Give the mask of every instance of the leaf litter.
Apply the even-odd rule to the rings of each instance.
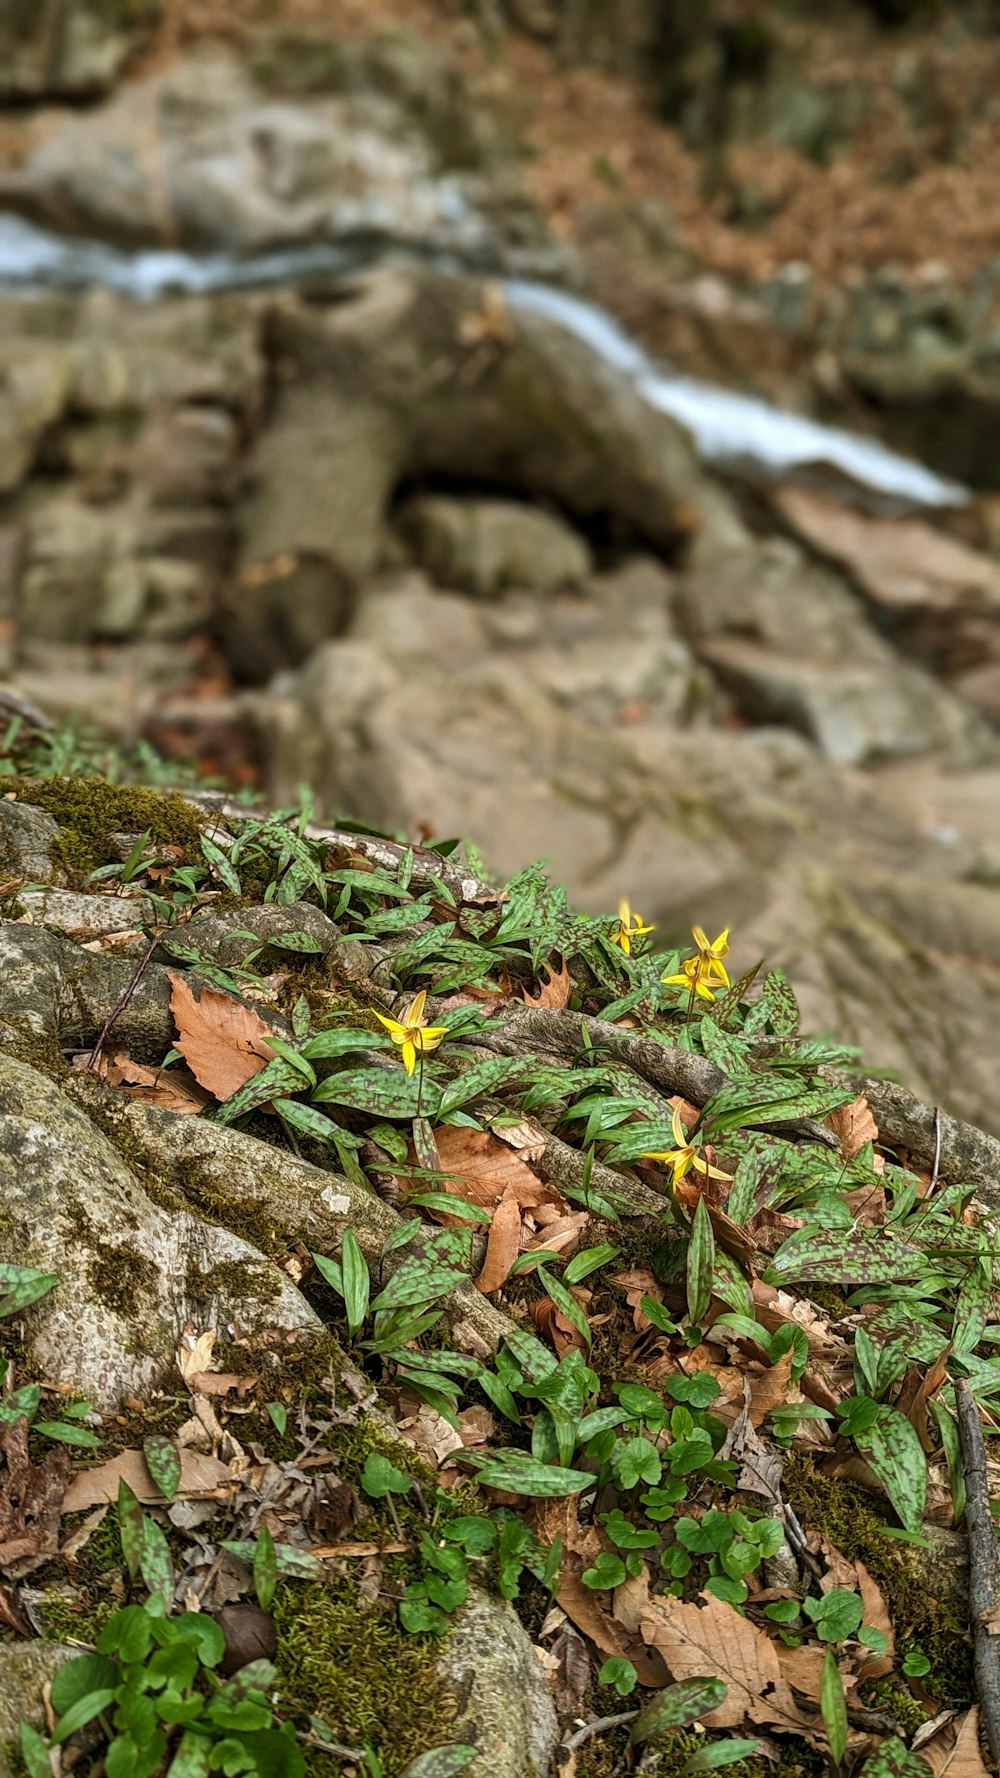
[[[609,966],[634,982],[643,960],[596,950],[595,921],[577,944],[539,879],[511,885],[502,914],[519,935],[493,971],[454,967],[430,1017],[470,1022],[478,1068],[515,989],[529,1014],[563,1020],[572,994],[609,1009],[625,1037],[655,1033],[724,1060],[730,1079],[711,1091],[660,1096],[641,1066],[608,1076],[588,1040],[540,1057],[511,1087],[497,1058],[479,1099],[450,1097],[459,1115],[437,1113],[443,1082],[454,1081],[451,1035],[396,1097],[384,1067],[374,1075],[367,1123],[357,1057],[364,1033],[349,1034],[333,1072],[356,1070],[345,1130],[376,1128],[372,1152],[410,1162],[395,1178],[439,1246],[434,1286],[400,1289],[350,1304],[361,1282],[345,1263],[334,1274],[364,1351],[402,1441],[430,1467],[440,1505],[478,1479],[486,1528],[503,1527],[500,1586],[516,1598],[518,1567],[544,1565],[554,1600],[539,1647],[568,1724],[608,1713],[610,1677],[643,1723],[670,1717],[647,1697],[712,1675],[725,1692],[693,1719],[709,1735],[740,1731],[766,1752],[777,1734],[826,1752],[838,1742],[836,1686],[848,1704],[842,1770],[912,1757],[865,1701],[873,1682],[908,1688],[891,1601],[862,1558],[844,1555],[816,1525],[800,1524],[785,1492],[789,1459],[858,1481],[910,1530],[951,1516],[954,1439],[946,1437],[955,1354],[967,1368],[987,1362],[977,1344],[990,1314],[1000,1319],[984,1233],[958,1183],[945,1180],[927,1209],[926,1178],[882,1145],[865,1095],[825,1089],[813,1072],[823,1046],[804,1044],[809,1061],[795,1063],[794,1000],[778,971],[748,1000],[752,971],[695,1022],[681,992],[664,1008],[655,970],[617,1013]],[[193,1548],[177,1579],[178,1598],[238,1600],[249,1584],[246,1554],[262,1522],[291,1563],[351,1563],[375,1598],[384,1554],[415,1552],[419,1536],[367,1535],[374,1503],[339,1476],[322,1442],[337,1424],[357,1424],[357,1406],[295,1416],[295,1456],[278,1461],[235,1437],[228,1417],[260,1412],[260,1370],[217,1369],[209,1329],[182,1342],[177,1361],[194,1409],[169,1463],[134,1450],[75,1476],[62,1511],[102,1510],[124,1481],[151,1509],[187,1526]],[[170,972],[183,1072],[149,1069],[117,1051],[102,1065],[107,1081],[189,1115],[231,1097],[273,1061],[275,1029],[239,998]],[[468,1265],[455,1258],[471,1227],[484,1230],[472,1276],[513,1320],[499,1358],[472,1326],[453,1328],[454,1354],[423,1333],[429,1305]],[[980,1778],[976,1717],[952,1713],[919,1748],[924,1768]],[[651,1186],[664,1203],[658,1245],[630,1239],[628,1221],[604,1194],[610,1177]],[[549,1178],[544,1160],[555,1131],[584,1164],[574,1177]],[[684,1129],[684,1175],[642,1157],[667,1147],[671,1111]],[[786,1130],[820,1110],[834,1153]],[[516,925],[531,897],[550,923],[538,941]],[[413,1115],[413,1134],[400,1151],[383,1118]],[[756,1060],[752,1044],[762,1032],[788,1073]],[[935,1705],[934,1676],[908,1687],[923,1709]],[[376,1493],[396,1520],[393,1489],[417,1486],[402,1476]],[[253,989],[262,1000],[285,991],[287,973]],[[224,1503],[227,1551],[209,1530]],[[425,1584],[414,1625],[436,1609]],[[937,1254],[959,1240],[949,1276]],[[444,931],[453,916],[444,900],[434,910]],[[375,1396],[359,1373],[356,1401]],[[672,957],[662,979],[683,980]],[[527,978],[516,945],[531,954]]]

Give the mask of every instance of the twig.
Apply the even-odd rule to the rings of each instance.
[[[921,1101],[897,1083],[823,1067],[820,1071],[822,1078],[856,1092],[863,1090],[879,1129],[880,1142],[888,1146],[905,1148],[917,1162],[930,1165],[937,1150],[939,1170],[950,1181],[962,1181],[974,1186],[984,1202],[996,1206],[1000,1201],[1000,1139]]]
[[[932,1170],[926,1196],[929,1197],[935,1190],[938,1180],[940,1166],[942,1138],[941,1111],[939,1106],[935,1106],[934,1112],[935,1132],[935,1141]]]
[[[135,992],[160,940],[162,934],[158,928],[149,939],[147,947],[135,969],[125,989],[105,1021],[87,1063],[87,1070],[93,1072],[97,1071],[103,1047],[114,1024],[124,1011]]]
[[[299,1731],[296,1737],[301,1745],[317,1749],[344,1761],[362,1762],[366,1756],[366,1750],[326,1740],[309,1732]]]
[[[970,1384],[962,1378],[954,1384],[966,1493],[966,1523],[969,1563],[969,1603],[974,1645],[974,1674],[983,1722],[994,1766],[1000,1766],[1000,1640],[994,1632],[993,1619],[997,1602],[997,1543],[990,1509],[985,1447],[981,1423]]]
[[[579,1729],[559,1746],[557,1753],[572,1753],[594,1735],[631,1722],[639,1715],[638,1708],[630,1711],[597,1719]]]

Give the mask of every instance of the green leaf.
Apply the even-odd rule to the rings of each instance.
[[[146,1465],[153,1480],[166,1500],[173,1501],[181,1479],[181,1459],[174,1441],[164,1434],[152,1434],[143,1440],[143,1452]]]
[[[284,1404],[274,1401],[265,1404],[266,1410],[279,1436],[284,1436],[287,1426],[288,1418],[287,1409]]]
[[[580,1335],[589,1350],[592,1340],[592,1334],[586,1315],[580,1305],[560,1281],[553,1277],[546,1267],[541,1266],[538,1273],[543,1279],[547,1293],[558,1309]]]
[[[0,1267],[0,1288],[4,1293],[0,1300],[0,1318],[19,1313],[45,1295],[59,1283],[59,1274],[43,1274],[31,1268],[19,1266],[10,1262],[1,1262]]]
[[[318,1033],[301,1046],[301,1054],[307,1059],[314,1061],[334,1058],[351,1052],[392,1048],[391,1038],[385,1033],[357,1027],[333,1027]]]
[[[187,1732],[181,1739],[167,1773],[167,1778],[207,1778],[210,1771],[209,1758],[210,1744],[203,1735]]]
[[[280,1577],[288,1578],[318,1580],[325,1577],[326,1572],[321,1561],[307,1551],[296,1549],[292,1546],[278,1543],[274,1547],[277,1572]],[[257,1544],[254,1539],[222,1540],[219,1546],[252,1565],[256,1556]]]
[[[685,1774],[716,1770],[728,1765],[752,1758],[761,1751],[762,1745],[760,1741],[743,1738],[733,1738],[728,1740],[709,1743],[690,1756],[681,1768],[681,1774]]]
[[[301,954],[324,954],[327,948],[319,938],[304,931],[288,931],[273,934],[266,940],[269,946]]]
[[[96,1692],[114,1688],[118,1684],[120,1676],[116,1662],[102,1653],[88,1653],[71,1659],[58,1669],[52,1680],[51,1700],[54,1713],[61,1717],[80,1700]],[[47,1778],[51,1778],[51,1772],[47,1772]]]
[[[592,1567],[584,1571],[581,1577],[585,1585],[596,1590],[607,1590],[618,1586],[626,1580],[626,1568],[623,1560],[611,1552],[600,1552]]]
[[[563,1282],[567,1285],[575,1285],[600,1268],[611,1263],[620,1256],[621,1249],[607,1243],[603,1243],[598,1246],[582,1250],[576,1254],[563,1271]]]
[[[440,1230],[425,1241],[422,1251],[408,1254],[385,1288],[373,1302],[372,1308],[377,1311],[408,1307],[434,1302],[445,1296],[459,1282],[468,1278],[469,1258],[471,1251],[469,1234],[464,1231]]]
[[[642,1437],[619,1441],[611,1461],[617,1481],[623,1489],[630,1490],[636,1487],[641,1480],[652,1486],[660,1482],[662,1471],[662,1461],[655,1445],[648,1439]]]
[[[253,1565],[254,1585],[258,1603],[263,1612],[268,1612],[273,1601],[277,1578],[277,1561],[273,1537],[266,1524],[261,1524],[258,1533]]]
[[[96,1691],[92,1691],[80,1698],[62,1714],[52,1739],[54,1745],[61,1744],[108,1708],[115,1701],[115,1691],[109,1687]]]
[[[927,1778],[928,1764],[918,1754],[910,1751],[898,1737],[888,1736],[880,1743],[875,1753],[868,1758],[861,1769],[861,1778]]]
[[[380,1453],[370,1452],[366,1459],[360,1485],[370,1497],[380,1499],[391,1493],[406,1493],[412,1489],[413,1481],[411,1477],[399,1469],[386,1457]]]
[[[135,1580],[139,1572],[144,1538],[144,1516],[137,1497],[125,1481],[120,1478],[117,1501],[117,1515],[120,1539],[127,1570],[131,1579]]]
[[[370,1284],[368,1265],[356,1236],[349,1227],[343,1235],[341,1254],[344,1299],[346,1308],[349,1334],[352,1339],[356,1337],[364,1323],[368,1311]]]
[[[281,1057],[276,1056],[211,1113],[212,1121],[226,1125],[276,1098],[302,1090],[303,1080],[301,1072]]]
[[[332,1102],[382,1118],[404,1118],[409,1120],[422,1113],[436,1120],[441,1089],[425,1075],[422,1082],[419,1071],[411,1075],[379,1068],[338,1071],[321,1082],[312,1095],[314,1103]]]
[[[848,1738],[848,1719],[843,1685],[837,1661],[832,1649],[828,1649],[824,1662],[821,1681],[820,1705],[833,1761],[838,1767],[842,1764],[846,1753]]]
[[[454,1111],[480,1097],[494,1093],[500,1088],[521,1077],[532,1068],[533,1062],[529,1059],[494,1057],[473,1065],[447,1087],[442,1094],[437,1117],[444,1121]]]
[[[915,1245],[891,1233],[888,1226],[884,1225],[871,1233],[862,1230],[828,1231],[807,1228],[796,1231],[781,1245],[764,1275],[766,1283],[781,1284],[789,1281],[829,1283],[856,1286],[868,1284],[898,1284],[919,1277],[926,1263],[923,1252]]]
[[[758,1206],[758,1197],[764,1172],[765,1159],[758,1151],[750,1150],[740,1158],[725,1207],[727,1216],[742,1227],[748,1222]]]
[[[595,1485],[593,1473],[544,1464],[525,1451],[503,1448],[493,1452],[488,1458],[476,1458],[474,1453],[465,1452],[465,1460],[474,1463],[478,1480],[482,1486],[505,1490],[535,1498],[559,1498],[578,1493]]]
[[[819,1640],[826,1642],[838,1642],[852,1637],[861,1625],[863,1614],[862,1603],[857,1593],[847,1588],[835,1588],[818,1598],[807,1596],[803,1602],[805,1613],[814,1622]]]
[[[632,1727],[630,1741],[631,1745],[640,1745],[673,1729],[685,1727],[717,1709],[725,1699],[727,1687],[718,1677],[699,1677],[676,1682],[654,1696],[639,1713]]]
[[[459,1195],[444,1191],[429,1191],[406,1196],[406,1208],[415,1206],[428,1208],[452,1215],[458,1219],[480,1224],[489,1225],[492,1220],[490,1213],[478,1205],[466,1201]]]
[[[48,1745],[34,1728],[22,1721],[20,1727],[20,1752],[29,1778],[52,1778],[53,1769],[49,1756]]]
[[[693,1218],[688,1248],[686,1273],[688,1314],[692,1324],[698,1327],[705,1318],[711,1305],[715,1255],[715,1241],[707,1205],[704,1197],[699,1197]]]
[[[605,1660],[600,1669],[598,1677],[600,1685],[613,1686],[620,1697],[625,1697],[633,1691],[638,1681],[637,1672],[632,1662],[625,1657],[615,1656]]]
[[[97,1435],[88,1429],[64,1420],[57,1421],[36,1421],[31,1430],[54,1441],[76,1446],[92,1449],[99,1446],[101,1441]]]
[[[150,1594],[159,1596],[169,1610],[174,1582],[174,1569],[167,1540],[159,1525],[149,1517],[144,1517],[144,1524],[140,1571]]]
[[[419,1755],[408,1763],[400,1774],[400,1778],[449,1778],[466,1767],[479,1754],[479,1749],[468,1744],[452,1743],[429,1750]]]
[[[881,1405],[875,1422],[865,1430],[854,1433],[854,1444],[867,1460],[885,1488],[895,1511],[906,1531],[919,1533],[922,1527],[927,1496],[927,1462],[918,1436],[912,1425],[900,1411],[887,1405]]]

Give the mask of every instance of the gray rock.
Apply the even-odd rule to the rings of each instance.
[[[63,936],[38,926],[0,921],[0,1017],[13,1026],[82,1050],[92,1046],[116,1004],[124,997],[134,974],[134,962],[84,950]],[[174,1038],[174,1027],[169,1005],[171,989],[165,970],[156,965],[150,965],[128,998],[116,1022],[116,1038],[137,1060],[158,1060]]]
[[[26,1315],[26,1338],[35,1363],[49,1379],[79,1388],[100,1409],[112,1408],[127,1393],[142,1395],[162,1384],[174,1360],[175,1346],[185,1327],[234,1327],[250,1335],[278,1328],[305,1340],[322,1335],[322,1324],[282,1271],[239,1237],[177,1207],[166,1208],[153,1201],[109,1140],[62,1091],[32,1068],[7,1056],[0,1058],[0,1175],[5,1213],[0,1246],[2,1258],[58,1274],[59,1284]]]
[[[350,639],[372,647],[399,665],[418,660],[438,661],[464,659],[486,652],[487,630],[479,611],[465,598],[432,589],[420,574],[407,574],[380,583],[366,591],[350,629]]]
[[[438,1665],[442,1679],[456,1697],[458,1707],[453,1727],[454,1740],[477,1746],[477,1756],[466,1769],[471,1778],[543,1778],[548,1771],[560,1732],[549,1684],[530,1639],[510,1603],[474,1589],[465,1605],[456,1613]]]
[[[134,42],[137,26],[155,10],[148,0],[131,0],[126,8],[114,0],[79,0],[67,11],[58,0],[39,0],[39,4],[10,0],[0,19],[0,97],[21,99],[54,96],[71,98],[92,97],[109,88]]]
[[[544,592],[564,586],[577,586],[586,579],[592,565],[589,547],[581,536],[553,514],[509,501],[423,496],[408,502],[400,514],[400,527],[424,569],[439,585],[457,587],[481,597],[491,597],[511,584]]]
[[[19,878],[23,881],[47,883],[63,875],[58,852],[58,825],[52,816],[42,809],[20,801],[11,802],[0,798],[0,868],[6,878]]]
[[[974,713],[920,669],[898,661],[887,650],[883,659],[853,660],[838,666],[831,660],[814,662],[747,644],[730,641],[703,645],[701,654],[734,695],[740,708],[753,720],[787,722],[811,738],[828,758],[845,766],[938,751],[959,765],[981,764],[990,758],[992,747],[988,732]]]
[[[860,598],[850,592],[837,574],[808,560],[800,548],[785,539],[773,538],[721,556],[705,567],[680,575],[673,606],[680,627],[694,646],[730,636],[808,660],[883,662],[893,657],[871,626]]]
[[[153,919],[153,904],[142,895],[85,894],[61,889],[50,889],[43,891],[21,892],[18,897],[19,905],[29,914],[36,925],[72,936],[89,938],[121,932],[134,932]]]
[[[199,913],[185,925],[180,936],[185,944],[191,944],[201,953],[226,966],[241,964],[253,953],[257,953],[256,967],[261,967],[261,948],[285,934],[305,934],[317,944],[316,956],[320,957],[331,951],[340,938],[339,928],[316,906],[306,903],[242,907],[217,913],[210,910]],[[297,953],[274,944],[268,956],[273,966],[283,958],[286,963]]]
[[[46,1726],[43,1693],[45,1686],[67,1660],[75,1657],[81,1651],[49,1641],[32,1640],[18,1643],[0,1643],[0,1778],[12,1778],[12,1768],[4,1751],[5,1745],[17,1745],[21,1720],[42,1732]]]

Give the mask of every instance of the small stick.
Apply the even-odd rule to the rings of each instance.
[[[631,1722],[639,1715],[638,1708],[630,1711],[597,1719],[581,1728],[559,1745],[558,1753],[572,1753],[594,1735]]]
[[[113,1026],[131,1000],[160,940],[161,934],[158,929],[150,938],[147,947],[123,993],[106,1020],[98,1037],[87,1064],[87,1071],[96,1072],[103,1047]]]
[[[932,1171],[926,1195],[928,1198],[934,1191],[938,1181],[941,1157],[942,1133],[941,1113],[940,1106],[935,1106],[934,1115],[934,1122],[935,1138]]]
[[[1000,1766],[1000,1638],[992,1632],[997,1603],[997,1539],[990,1511],[986,1457],[982,1427],[970,1384],[964,1378],[955,1381],[955,1394],[967,1500],[965,1513],[969,1561],[969,1603],[974,1646],[975,1682],[986,1735],[994,1766]]]

